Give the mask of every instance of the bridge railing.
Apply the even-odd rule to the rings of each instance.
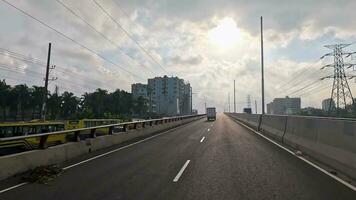
[[[114,124],[104,125],[86,128],[73,129],[69,130],[60,131],[44,133],[10,137],[0,138],[0,143],[13,141],[20,140],[24,140],[32,138],[36,138],[39,142],[38,149],[44,149],[48,147],[47,142],[48,138],[51,136],[65,135],[67,140],[69,135],[73,136],[72,141],[78,142],[82,140],[81,137],[83,134],[88,135],[89,132],[89,138],[93,138],[97,137],[96,131],[100,129],[108,131],[102,135],[111,135],[116,133],[125,132],[129,130],[136,129],[140,129],[178,121],[195,117],[203,116],[205,115],[187,115],[185,116],[168,117],[157,119],[146,120],[131,122],[127,122]],[[114,131],[115,128],[120,131],[114,132]]]

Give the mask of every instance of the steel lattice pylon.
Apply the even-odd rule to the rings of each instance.
[[[354,66],[354,64],[344,62],[344,57],[349,57],[356,52],[344,52],[342,49],[352,44],[335,44],[333,45],[327,45],[324,47],[331,49],[332,52],[324,55],[320,58],[322,59],[327,56],[333,56],[335,63],[327,65],[321,68],[323,69],[327,67],[333,67],[334,71],[333,75],[327,76],[322,79],[329,78],[333,78],[333,84],[331,92],[331,99],[329,107],[329,113],[336,109],[344,108],[346,109],[348,104],[355,104],[347,79],[355,77],[347,75],[345,71],[345,67],[349,68]],[[336,106],[332,106],[334,102]]]

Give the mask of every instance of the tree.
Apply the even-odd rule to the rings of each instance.
[[[9,103],[9,98],[10,94],[11,86],[7,85],[5,81],[6,80],[0,80],[0,107],[2,110],[2,118],[5,122],[7,117],[7,111],[6,113]]]
[[[136,114],[137,114],[142,117],[146,115],[148,110],[147,102],[148,101],[141,96],[138,97],[138,98],[134,100],[133,108],[133,112]]]
[[[58,88],[57,85],[54,93],[49,95],[49,97],[47,101],[47,112],[50,119],[54,120],[59,118],[60,116],[60,112],[62,104],[62,96],[60,96],[58,92]]]
[[[21,119],[24,120],[25,118],[25,111],[29,108],[30,104],[30,94],[28,86],[25,84],[19,84],[21,85],[17,85],[11,90],[12,96],[11,100],[15,100],[16,107],[15,110],[15,119],[17,119],[17,116],[20,111],[21,115]]]
[[[62,95],[62,107],[61,105],[62,111],[62,117],[65,119],[71,119],[76,118],[77,112],[79,107],[80,99],[77,97],[73,95],[75,94],[65,91]]]
[[[43,96],[45,93],[45,89],[44,87],[34,86],[31,88],[30,89],[30,94],[29,105],[32,109],[32,119],[37,118],[41,117],[39,116],[40,114],[43,102]]]

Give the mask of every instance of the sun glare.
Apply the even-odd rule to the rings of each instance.
[[[235,21],[231,18],[225,18],[219,22],[217,26],[209,31],[208,36],[209,40],[214,44],[220,46],[218,47],[226,48],[231,47],[235,45],[240,41],[241,35],[240,31],[237,26]]]

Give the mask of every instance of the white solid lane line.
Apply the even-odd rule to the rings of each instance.
[[[177,182],[182,174],[183,174],[184,171],[190,162],[190,160],[187,160],[181,169],[173,180],[173,182]]]
[[[30,182],[24,182],[13,186],[0,191],[0,194],[8,191],[22,186],[27,184]]]
[[[201,144],[204,140],[206,138],[204,137],[203,137],[200,141]]]
[[[308,164],[321,172],[337,181],[342,184],[354,191],[356,191],[356,187],[340,178],[332,174],[331,174],[326,170],[322,168],[314,163],[310,161],[305,158],[295,155],[295,153],[289,149],[281,145],[257,131],[256,131],[248,126],[236,120],[233,121],[235,121],[246,128],[250,130],[256,134],[262,137],[268,141],[274,144],[282,149],[286,151],[292,155]]]

